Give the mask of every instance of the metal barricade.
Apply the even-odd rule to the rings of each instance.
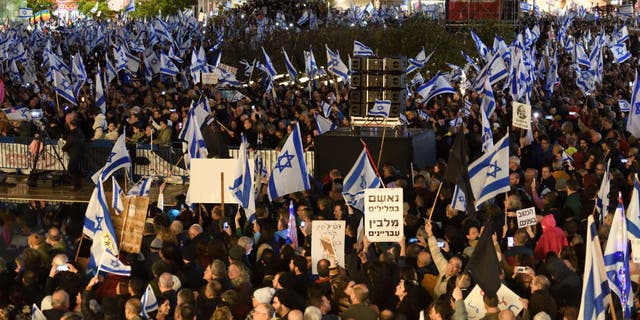
[[[279,151],[274,149],[263,149],[259,150],[255,152],[259,152],[263,160],[263,165],[270,171],[274,166],[277,160],[277,156]],[[315,172],[314,164],[315,164],[315,151],[305,151],[305,161],[307,168],[309,174],[314,176]],[[238,159],[239,155],[239,149],[231,149],[230,147],[229,152],[230,157]],[[253,153],[248,156],[253,160],[254,158]]]
[[[30,152],[29,147],[31,140],[15,137],[0,137],[0,169],[21,171],[29,171],[33,168],[35,155]],[[46,171],[62,171],[67,165],[68,159],[66,159],[62,150],[62,146],[58,145],[58,141],[54,140],[42,140],[44,146],[38,157],[36,169]],[[61,163],[56,155],[56,151],[60,157]]]

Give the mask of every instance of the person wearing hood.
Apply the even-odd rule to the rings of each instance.
[[[543,259],[549,252],[554,252],[558,256],[564,247],[568,246],[568,242],[566,236],[561,228],[557,227],[555,219],[553,215],[545,215],[541,221],[542,229],[542,234],[537,243],[534,251],[536,259],[539,261]]]

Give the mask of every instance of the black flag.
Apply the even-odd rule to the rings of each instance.
[[[456,134],[453,146],[450,150],[448,162],[445,174],[444,175],[444,179],[456,185],[465,195],[466,200],[465,205],[467,210],[467,214],[471,215],[475,213],[475,208],[474,203],[475,201],[468,176],[468,166],[469,160],[468,151],[468,147],[466,143],[465,136],[461,128],[460,131]]]
[[[478,243],[467,265],[466,272],[470,274],[472,278],[479,286],[483,290],[485,294],[492,297],[495,296],[501,285],[500,278],[500,268],[495,248],[492,239],[493,228],[490,221],[485,227],[483,232],[479,239]]]

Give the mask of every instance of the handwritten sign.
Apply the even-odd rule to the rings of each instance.
[[[534,206],[529,208],[518,210],[516,211],[518,226],[518,228],[523,228],[529,226],[536,225],[537,223],[536,215]]]
[[[531,106],[527,104],[519,103],[514,101],[512,104],[512,126],[520,128],[527,130],[531,129]]]
[[[479,286],[477,284],[464,301],[467,312],[467,319],[472,320],[481,319],[486,314],[483,301],[483,294]],[[503,284],[497,292],[497,295],[499,300],[498,307],[501,311],[508,309],[512,310],[517,315],[523,308],[520,297]]]
[[[401,188],[379,188],[377,189],[365,189],[365,199],[364,206],[365,212],[364,219],[365,234],[370,242],[397,242],[403,237],[403,194]]]
[[[314,220],[312,223],[312,237],[311,246],[312,268],[312,273],[317,275],[317,264],[319,260],[326,259],[330,261],[333,256],[334,257],[337,265],[343,267],[345,266],[345,233],[346,221],[318,220]]]
[[[139,253],[146,219],[149,200],[149,196],[128,196],[123,199],[124,209],[123,214],[117,215],[112,212],[111,217],[121,250],[131,253]],[[108,198],[111,199],[110,195]]]
[[[201,75],[201,80],[203,84],[216,84],[218,83],[218,79],[215,73],[202,72]]]

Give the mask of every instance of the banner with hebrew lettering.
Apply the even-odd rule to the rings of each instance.
[[[335,259],[337,265],[341,267],[345,267],[345,232],[346,222],[343,220],[339,221],[331,220],[312,220],[312,227],[311,255],[312,261],[312,273],[317,274],[317,262],[323,259],[332,260],[330,259]]]
[[[365,234],[370,242],[396,242],[402,239],[403,235],[403,190],[400,188],[378,188],[376,189],[365,189],[365,207],[364,224]]]

